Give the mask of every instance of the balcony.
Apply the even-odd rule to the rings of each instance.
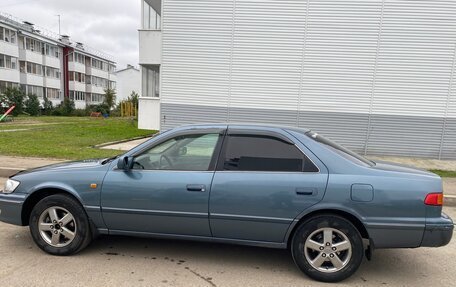
[[[102,78],[108,79],[109,77],[109,75],[108,71],[103,70],[92,67],[91,68],[90,75]]]
[[[22,84],[38,86],[44,86],[44,77],[42,76],[31,74],[24,73],[20,73],[20,83]]]
[[[19,60],[31,62],[39,64],[43,64],[43,56],[40,52],[29,50],[23,49],[19,49]]]
[[[139,64],[147,64],[160,65],[161,63],[162,53],[161,49],[162,45],[162,34],[161,30],[139,30]]]
[[[19,83],[20,81],[20,74],[18,69],[12,69],[4,68],[0,68],[0,81],[4,81],[11,82]]]
[[[86,92],[86,84],[84,83],[74,81],[70,81],[69,84],[69,88],[70,90]]]
[[[105,93],[105,89],[101,86],[97,86],[89,84],[87,84],[86,87],[86,92],[89,93],[103,94]]]
[[[44,55],[44,60],[43,64],[47,66],[60,69],[61,67],[61,63],[60,58],[58,58],[46,55],[45,57]]]
[[[9,55],[15,57],[19,57],[19,49],[17,44],[18,43],[14,44],[7,42],[2,42],[0,46],[0,54],[4,54]]]
[[[57,89],[61,90],[61,79],[46,77],[45,76],[44,81],[45,87]]]
[[[83,64],[76,62],[69,62],[68,65],[68,69],[69,71],[73,71],[85,74],[86,73],[86,69],[85,64]]]

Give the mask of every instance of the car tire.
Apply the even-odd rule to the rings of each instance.
[[[308,276],[316,280],[324,282],[339,282],[353,275],[361,264],[363,258],[364,250],[362,238],[356,227],[349,221],[341,216],[326,214],[312,217],[299,225],[292,239],[291,248],[293,259],[300,270]]]
[[[89,221],[85,211],[78,201],[69,196],[61,194],[57,194],[46,197],[37,203],[32,210],[29,222],[29,226],[32,237],[38,247],[49,254],[62,256],[75,254],[79,252],[87,246],[92,241],[92,234]]]

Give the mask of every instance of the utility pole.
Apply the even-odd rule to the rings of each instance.
[[[61,35],[61,31],[60,18],[60,14],[56,15],[58,17],[58,21],[59,33],[59,37]]]

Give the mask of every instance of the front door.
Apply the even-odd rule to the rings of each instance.
[[[113,231],[189,235],[200,236],[211,236],[208,219],[208,202],[211,184],[214,172],[214,155],[219,147],[222,135],[218,132],[207,132],[195,134],[186,134],[164,139],[142,152],[134,156],[134,165],[132,170],[126,171],[115,168],[108,172],[103,183],[102,192],[102,207],[103,217],[108,228]]]
[[[325,166],[318,167],[302,150],[306,151],[304,146],[299,148],[284,135],[258,131],[235,130],[230,128],[224,142],[220,160],[215,174],[211,191],[210,204],[210,221],[213,237],[258,241],[282,243],[290,225],[297,216],[307,208],[321,200],[325,192],[328,175]]]

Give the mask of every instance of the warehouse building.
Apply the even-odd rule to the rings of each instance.
[[[409,156],[448,159],[456,159],[456,76],[455,69],[456,35],[456,1],[407,1],[403,0],[337,1],[272,0],[264,1],[240,0],[142,0],[142,26],[139,32],[142,91],[139,106],[139,126],[145,128],[165,130],[182,124],[204,122],[262,122],[307,127],[319,132],[362,154]]]

